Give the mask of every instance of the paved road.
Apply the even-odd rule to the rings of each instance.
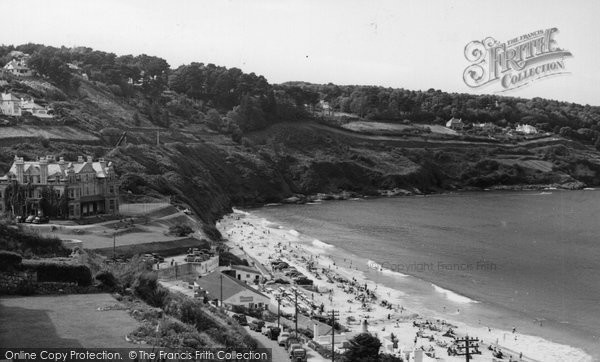
[[[272,349],[272,357],[273,355],[272,361],[275,362],[283,361],[284,362],[290,360],[286,351],[284,347],[280,347],[277,343],[277,341],[271,340],[265,336],[258,332],[250,330],[248,326],[244,327],[253,338],[259,343],[260,347]]]

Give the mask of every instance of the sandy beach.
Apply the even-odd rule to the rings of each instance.
[[[229,245],[240,250],[272,273],[271,262],[279,260],[287,263],[312,280],[318,292],[304,291],[303,293],[317,308],[312,312],[319,315],[322,304],[324,312],[334,309],[339,311],[339,322],[349,329],[348,336],[361,332],[366,319],[368,331],[384,342],[385,351],[392,354],[391,333],[396,339],[401,350],[420,348],[427,352],[428,356],[447,361],[464,361],[465,356],[449,356],[448,350],[455,337],[479,337],[481,355],[476,356],[475,360],[493,360],[493,351],[501,350],[505,360],[524,361],[593,361],[583,350],[549,341],[536,336],[523,334],[518,331],[504,330],[463,323],[458,310],[452,317],[437,315],[425,315],[423,311],[406,309],[403,305],[404,294],[400,291],[386,287],[366,278],[361,270],[380,268],[375,264],[366,260],[363,266],[336,258],[332,246],[293,230],[287,229],[247,212],[235,210],[235,212],[223,218],[217,225]],[[282,309],[286,312],[293,313],[293,306],[288,304]],[[274,295],[270,294],[273,304],[277,305]]]

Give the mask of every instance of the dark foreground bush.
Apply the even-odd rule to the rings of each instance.
[[[157,281],[157,275],[152,272],[146,272],[139,275],[139,276],[134,283],[133,288],[136,294],[145,301],[145,302],[154,307],[163,308],[168,304],[169,294],[168,290],[159,285]]]
[[[108,271],[100,271],[95,277],[95,279],[99,281],[102,285],[102,289],[107,290],[111,290],[109,291],[115,290],[118,285],[118,281],[112,273]]]
[[[80,286],[89,286],[92,282],[92,275],[88,266],[82,265],[77,265],[61,263],[41,262],[40,263],[34,262],[27,262],[27,268],[35,270],[37,273],[37,278],[38,282],[59,282],[76,283]]]
[[[14,269],[20,265],[22,260],[22,256],[17,253],[12,252],[3,250],[0,250],[0,270]]]

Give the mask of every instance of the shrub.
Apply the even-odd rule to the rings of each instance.
[[[22,260],[22,256],[16,253],[8,251],[2,250],[0,250],[0,270],[12,269],[19,266],[21,264]]]
[[[202,229],[205,234],[213,241],[217,241],[222,240],[222,236],[220,232],[215,226],[216,225],[208,224],[203,224]]]
[[[162,308],[168,304],[169,292],[158,284],[156,274],[152,272],[146,272],[139,275],[139,276],[134,283],[133,287],[136,294],[150,305],[156,307]]]
[[[109,271],[100,271],[95,277],[95,279],[99,281],[102,285],[102,288],[108,290],[113,290],[118,286],[118,282],[114,275]]]
[[[186,236],[189,234],[193,233],[193,231],[191,227],[187,225],[178,224],[178,225],[171,226],[169,229],[169,233],[177,236],[182,237]]]

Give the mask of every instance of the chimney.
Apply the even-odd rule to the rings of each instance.
[[[106,168],[106,162],[104,158],[99,158],[99,162],[101,166],[103,169]]]
[[[47,184],[48,170],[48,158],[43,158],[43,157],[39,160],[40,172],[40,183],[43,184]]]
[[[76,162],[80,163],[83,163],[84,161],[83,156],[78,156],[78,161]]]
[[[87,156],[87,163],[92,163],[93,161],[92,156]]]
[[[22,157],[20,158],[16,156],[15,157],[15,164],[16,170],[17,182],[21,184],[23,183],[24,167],[24,162]]]
[[[319,336],[319,328],[318,324],[315,323],[313,329],[313,340],[316,342]]]
[[[47,155],[46,158],[46,160],[50,163],[55,161],[55,159],[54,155]]]
[[[64,157],[59,157],[59,165],[64,165],[65,161],[64,162]]]

